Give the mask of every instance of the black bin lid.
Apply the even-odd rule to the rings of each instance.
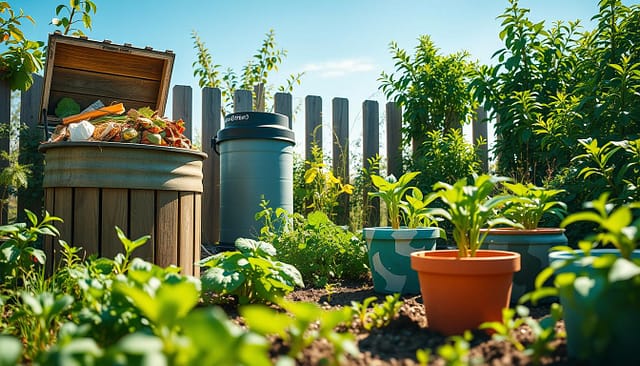
[[[289,127],[289,121],[288,117],[282,114],[263,112],[241,112],[227,115],[224,120],[225,122],[225,128],[219,130],[213,142],[214,144],[229,140],[238,139],[259,139],[280,140],[295,143],[294,132]]]

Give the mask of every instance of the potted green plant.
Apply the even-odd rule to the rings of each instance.
[[[549,254],[550,266],[541,273],[536,280],[536,290],[528,295],[534,302],[545,296],[558,296],[562,306],[567,337],[567,351],[569,358],[582,364],[613,365],[640,365],[640,354],[636,348],[640,343],[640,333],[637,328],[640,323],[640,251],[638,247],[640,240],[640,216],[637,211],[640,207],[640,202],[627,203],[616,207],[607,201],[610,194],[606,193],[585,206],[593,209],[569,215],[561,224],[562,228],[580,221],[593,222],[598,228],[578,243],[579,250],[568,247],[557,247]],[[554,275],[553,287],[544,287],[545,282]],[[614,248],[594,248],[600,246],[614,246]]]
[[[460,179],[453,185],[442,182],[436,183],[432,195],[440,199],[446,208],[434,209],[432,214],[450,221],[453,226],[453,237],[458,249],[451,250],[425,251],[411,253],[411,267],[418,272],[419,281],[429,327],[446,335],[462,334],[465,330],[477,328],[483,322],[501,320],[501,310],[509,305],[513,273],[520,269],[520,254],[514,252],[480,249],[486,234],[481,228],[490,228],[500,224],[518,227],[522,226],[509,219],[493,214],[501,207],[514,199],[512,195],[502,194],[492,196],[497,183],[507,180],[507,178],[487,175],[476,176],[472,185],[467,185],[467,179]]]
[[[556,199],[564,190],[540,187],[530,183],[528,184],[504,182],[503,186],[509,193],[517,198],[505,205],[500,214],[509,219],[522,225],[522,228],[508,227],[499,227],[488,229],[482,229],[481,232],[486,233],[485,241],[488,249],[512,251],[520,253],[521,257],[521,270],[514,274],[511,302],[516,303],[521,296],[533,290],[536,276],[548,265],[548,253],[553,246],[564,245],[568,242],[564,228],[556,227],[538,227],[544,215],[553,214],[562,219],[566,211],[566,204]]]
[[[363,236],[367,244],[369,262],[375,291],[381,293],[417,294],[420,290],[417,275],[410,267],[410,254],[417,250],[435,250],[436,240],[440,236],[441,230],[435,226],[435,220],[431,220],[430,211],[427,206],[433,200],[430,196],[424,197],[418,188],[408,185],[420,172],[407,172],[398,179],[391,175],[386,178],[376,175],[371,176],[372,182],[379,191],[368,193],[372,197],[379,197],[385,204],[390,224],[386,227],[372,227],[363,229]],[[401,226],[403,219],[407,226]]]

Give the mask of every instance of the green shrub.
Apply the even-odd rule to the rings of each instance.
[[[238,238],[235,243],[235,247],[239,250],[220,252],[200,261],[199,265],[207,268],[201,277],[204,291],[211,291],[217,294],[236,296],[240,304],[253,303],[271,303],[294,290],[295,286],[304,287],[300,272],[292,265],[274,260],[276,249],[270,243],[243,238]]]
[[[423,192],[432,192],[434,183],[441,182],[453,183],[463,178],[471,178],[474,173],[480,173],[480,165],[477,150],[480,144],[475,147],[465,140],[460,129],[451,129],[444,133],[440,131],[433,131],[427,132],[425,139],[422,144],[418,147],[417,152],[412,160],[408,162],[411,171],[419,171],[423,173],[418,176],[416,182],[416,186]]]
[[[315,287],[321,287],[333,282],[361,279],[368,271],[366,266],[367,258],[365,245],[363,240],[343,227],[334,224],[323,212],[313,211],[306,218],[298,213],[289,214],[283,209],[272,210],[263,203],[263,210],[257,214],[256,218],[264,222],[259,239],[273,243],[277,250],[279,259],[294,266],[299,269],[305,283]]]

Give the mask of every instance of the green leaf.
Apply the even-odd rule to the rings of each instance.
[[[239,311],[251,330],[263,335],[277,335],[286,340],[287,335],[287,330],[295,320],[290,316],[286,314],[277,312],[273,309],[262,305],[248,305],[240,307]],[[265,321],[265,319],[269,319],[269,321]]]
[[[133,333],[125,336],[115,345],[115,349],[129,355],[141,355],[149,353],[162,353],[164,345],[161,339],[155,336],[142,333]]]
[[[12,336],[8,335],[4,335],[0,334],[0,348],[3,352],[0,352],[0,366],[14,366],[19,364],[19,360],[23,351],[22,344],[18,339]]]
[[[629,280],[637,276],[640,276],[640,266],[633,262],[627,259],[623,258],[618,258],[613,264],[608,275],[609,281],[613,282]]]
[[[213,267],[206,270],[201,276],[202,287],[203,291],[211,291],[215,293],[229,293],[234,291],[238,288],[245,282],[246,278],[244,273],[236,271],[231,271],[218,267]]]

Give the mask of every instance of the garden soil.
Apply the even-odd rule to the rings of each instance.
[[[429,330],[421,297],[419,295],[402,297],[403,304],[397,317],[386,327],[367,331],[355,322],[348,330],[355,335],[360,352],[359,356],[350,356],[347,365],[365,365],[369,366],[382,365],[420,365],[416,359],[416,350],[428,348],[434,352],[447,341],[446,337]],[[350,306],[352,301],[361,302],[371,296],[376,296],[379,302],[384,301],[385,295],[374,292],[371,284],[366,282],[334,286],[329,293],[326,289],[308,289],[298,290],[290,294],[287,298],[297,301],[315,302],[327,309]],[[469,357],[483,357],[482,365],[529,365],[533,363],[530,357],[523,352],[518,350],[509,342],[493,340],[490,336],[481,331],[474,331]],[[304,358],[299,365],[323,365],[322,359],[331,355],[332,348],[327,342],[317,341],[304,351]],[[550,344],[556,349],[541,361],[541,365],[571,365],[566,354],[566,343],[563,337]],[[533,339],[531,329],[525,325],[517,329],[513,335],[524,344],[530,344]],[[549,315],[549,305],[530,308],[532,317],[539,319]],[[286,353],[286,348],[275,340],[272,349],[272,354]],[[445,365],[444,360],[432,354],[429,365]],[[565,329],[561,320],[556,326],[560,331]]]

